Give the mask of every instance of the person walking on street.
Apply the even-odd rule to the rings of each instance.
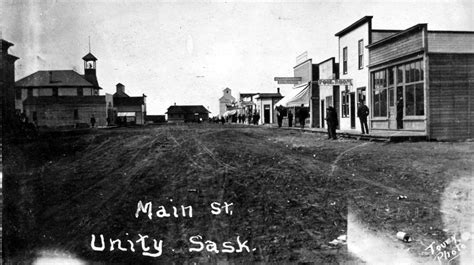
[[[304,107],[304,104],[301,104],[301,107],[299,111],[299,121],[302,129],[304,129],[305,123],[306,118],[309,116],[308,110]]]
[[[278,127],[281,128],[282,126],[283,116],[283,112],[281,107],[279,107],[281,106],[277,107],[277,119]]]
[[[336,129],[338,125],[338,122],[337,113],[333,106],[329,106],[327,109],[326,119],[327,123],[328,131],[328,139],[337,139],[336,133]]]
[[[288,126],[291,127],[292,127],[293,117],[293,115],[290,109],[288,112]]]
[[[362,134],[369,134],[368,126],[367,122],[367,118],[369,114],[369,108],[361,101],[359,105],[359,107],[357,111],[357,114],[360,120]]]
[[[90,119],[90,123],[92,128],[94,128],[96,121],[95,117],[94,116],[93,114]]]

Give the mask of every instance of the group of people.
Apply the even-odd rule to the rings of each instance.
[[[293,114],[290,110],[286,111],[285,107],[279,106],[276,109],[277,115],[277,119],[278,127],[280,128],[282,127],[283,119],[284,116],[287,116],[288,120],[288,127],[292,127],[293,125]],[[304,107],[304,104],[301,104],[301,108],[297,111],[297,117],[298,117],[301,128],[304,128],[305,124],[305,120],[309,117],[309,113],[308,109]]]
[[[211,121],[215,123],[220,123],[225,124],[226,122],[230,122],[244,124],[249,124],[258,125],[259,119],[260,121],[260,116],[259,112],[256,111],[252,113],[243,114],[245,113],[231,115],[224,117],[225,116],[217,117],[217,116],[212,118]]]
[[[325,118],[327,125],[328,135],[328,139],[337,139],[336,130],[339,124],[337,112],[333,106],[329,106],[326,110],[326,114]],[[367,121],[367,117],[369,116],[369,108],[362,102],[360,102],[357,112],[357,115],[359,118],[361,126],[362,134],[367,134],[369,133]],[[283,116],[288,116],[288,127],[292,127],[293,115],[290,109],[286,115],[285,111],[287,111],[282,107],[277,107],[277,117],[278,127],[282,127]],[[310,116],[306,107],[305,109],[303,103],[298,113],[299,121],[302,129],[305,125],[305,119]]]

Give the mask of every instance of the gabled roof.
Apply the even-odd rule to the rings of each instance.
[[[97,58],[89,52],[89,53],[82,58],[83,60],[88,61],[97,61]]]
[[[210,113],[204,106],[200,105],[174,105],[169,107],[167,113],[170,114],[185,114],[204,113]]]
[[[38,71],[32,74],[21,79],[15,83],[15,86],[24,88],[31,87],[78,87],[98,87],[87,81],[83,76],[72,70],[54,70],[52,71]]]
[[[344,29],[335,34],[335,36],[340,37],[355,29],[368,22],[370,23],[373,16],[364,16],[364,17],[357,21],[352,24]]]
[[[116,106],[139,106],[145,104],[144,97],[114,97],[113,102],[115,107]]]

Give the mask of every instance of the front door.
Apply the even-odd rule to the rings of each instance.
[[[388,119],[389,117],[388,128],[391,129],[397,129],[397,119],[396,121],[397,113],[396,105],[397,99],[396,92],[393,87],[390,87],[388,90]],[[400,89],[401,91],[401,87],[396,90]]]
[[[266,124],[270,123],[270,105],[266,105],[268,104],[264,105],[264,123]]]
[[[321,128],[322,128],[326,127],[324,126],[325,120],[325,105],[324,100],[321,100]]]
[[[355,97],[355,93],[353,92],[351,93],[350,94],[350,118],[351,128],[354,129],[355,129],[356,125],[356,110]]]

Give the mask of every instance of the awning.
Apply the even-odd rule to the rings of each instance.
[[[275,104],[275,108],[279,106],[288,107],[300,107],[303,103],[305,107],[309,107],[309,98],[310,100],[309,91],[309,84],[311,83],[305,83],[294,87],[288,95],[287,95]]]

